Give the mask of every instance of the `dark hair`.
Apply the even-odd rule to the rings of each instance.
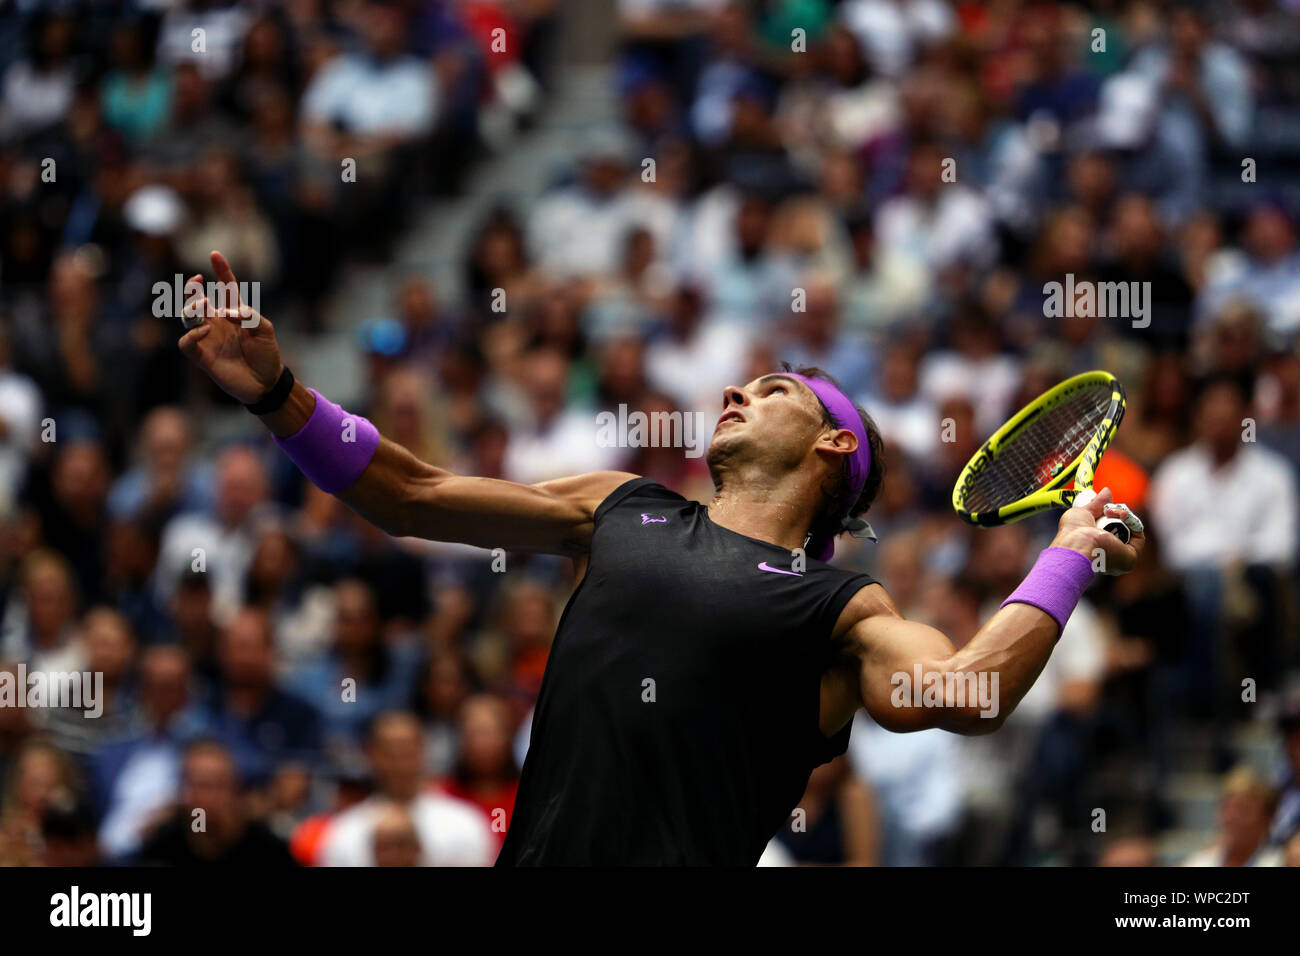
[[[1199,404],[1209,392],[1217,388],[1226,387],[1234,391],[1242,404],[1249,405],[1252,399],[1254,388],[1253,376],[1248,372],[1239,374],[1225,371],[1216,371],[1202,377],[1194,383],[1194,403]]]
[[[41,830],[43,838],[70,840],[93,838],[97,831],[96,821],[93,808],[81,797],[64,796],[53,800],[45,809],[41,818]]]
[[[857,517],[869,509],[882,485],[885,471],[883,439],[875,422],[867,412],[854,402],[854,407],[861,420],[867,434],[871,460],[869,473],[856,500],[850,502],[848,497],[852,494],[847,456],[838,475],[831,484],[823,486],[824,503],[814,517],[811,530],[815,539],[827,533],[832,538],[842,530],[840,522],[845,515]],[[827,381],[844,391],[833,376],[818,367],[812,366],[795,367],[783,361],[781,371]],[[819,399],[824,425],[831,427],[839,427],[829,411]]]

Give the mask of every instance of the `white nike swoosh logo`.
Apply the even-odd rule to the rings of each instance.
[[[803,576],[802,573],[771,567],[765,562],[761,562],[757,566],[759,570],[794,576]]]

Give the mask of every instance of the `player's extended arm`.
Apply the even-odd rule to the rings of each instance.
[[[390,534],[483,546],[573,555],[585,553],[591,537],[595,509],[613,489],[635,476],[620,472],[600,472],[531,485],[458,475],[422,461],[401,446],[381,437],[363,418],[349,415],[322,398],[319,410],[317,394],[296,381],[281,405],[259,416],[285,449],[319,486],[333,493],[370,522]],[[284,369],[270,321],[248,310],[197,296],[187,304],[187,315],[204,322],[183,335],[179,347],[225,391],[246,405],[260,401],[277,384]],[[216,277],[231,289],[238,289],[231,267],[219,252],[211,254]]]
[[[1113,504],[1107,488],[1085,507],[1071,508],[1062,516],[1058,535],[1024,583],[967,644],[958,650],[938,629],[903,619],[888,601],[868,593],[879,588],[863,589],[860,603],[865,614],[847,632],[847,648],[856,666],[860,701],[881,727],[900,732],[937,728],[968,735],[987,733],[1000,727],[1032,685],[1045,666],[1065,621],[1081,593],[1061,594],[1069,586],[1051,566],[1054,560],[1079,568],[1088,579],[1095,554],[1104,553],[1108,573],[1124,573],[1132,569],[1145,540],[1141,532],[1134,533],[1128,545],[1094,525],[1102,514],[1123,518],[1128,509]],[[1027,598],[1048,606],[1050,611],[1023,601]]]

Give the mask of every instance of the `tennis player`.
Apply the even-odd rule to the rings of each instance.
[[[706,507],[649,480],[618,471],[587,474],[530,485],[454,474],[418,459],[292,376],[282,363],[270,321],[196,298],[180,348],[221,387],[262,419],[280,446],[313,482],[392,535],[570,556],[580,581],[561,618],[539,695],[516,807],[497,865],[606,864],[753,864],[796,806],[812,769],[846,750],[851,718],[860,706],[889,731],[940,728],[965,735],[997,730],[1038,676],[1103,554],[1108,574],[1131,570],[1144,543],[1140,522],[1107,491],[1062,515],[1057,535],[1019,587],[960,651],[937,629],[904,619],[883,587],[868,576],[827,565],[838,533],[867,531],[861,518],[882,486],[881,440],[871,420],[816,369],[775,373],[725,390],[707,459],[717,491]],[[997,675],[995,709],[962,692],[968,674]],[[1102,514],[1123,518],[1134,533],[1128,545],[1095,526]],[[940,690],[919,700],[894,689],[920,673]],[[229,264],[216,252],[211,259],[218,279],[235,287]]]

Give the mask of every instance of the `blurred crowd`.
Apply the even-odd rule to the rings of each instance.
[[[365,354],[367,391],[354,408],[420,457],[458,472],[528,482],[611,467],[649,476],[699,501],[712,495],[706,464],[680,447],[609,448],[596,441],[597,413],[625,408],[717,418],[723,389],[790,363],[825,368],[877,419],[887,443],[885,488],[868,515],[880,543],[845,539],[835,561],[876,575],[904,613],[965,643],[1021,579],[1056,526],[1052,515],[989,531],[966,528],[951,513],[951,487],[962,465],[1008,414],[1068,374],[1104,367],[1127,386],[1127,415],[1096,479],[1146,519],[1150,541],[1137,571],[1092,586],[1036,685],[997,735],[886,734],[860,713],[847,755],[815,771],[798,822],[772,841],[765,863],[1300,865],[1300,599],[1294,570],[1300,522],[1300,1],[1031,3],[1024,0],[619,0],[607,78],[619,116],[574,136],[573,159],[536,203],[494,205],[466,241],[454,293],[415,271],[393,276],[389,315],[366,321],[344,347]],[[423,201],[455,202],[476,163],[528,145],[528,130],[554,94],[563,0],[377,0],[9,2],[0,24],[0,668],[103,673],[104,714],[0,706],[0,863],[490,864],[507,828],[548,646],[574,580],[569,561],[388,538],[306,483],[249,416],[215,431],[236,412],[174,349],[180,323],[154,312],[154,283],[205,270],[208,250],[221,248],[281,330],[326,337],[328,295],[353,266],[385,262]],[[1056,314],[1045,306],[1045,284],[1069,280],[1149,288],[1139,314]],[[1208,813],[1188,805],[1186,780],[1210,778]]]

